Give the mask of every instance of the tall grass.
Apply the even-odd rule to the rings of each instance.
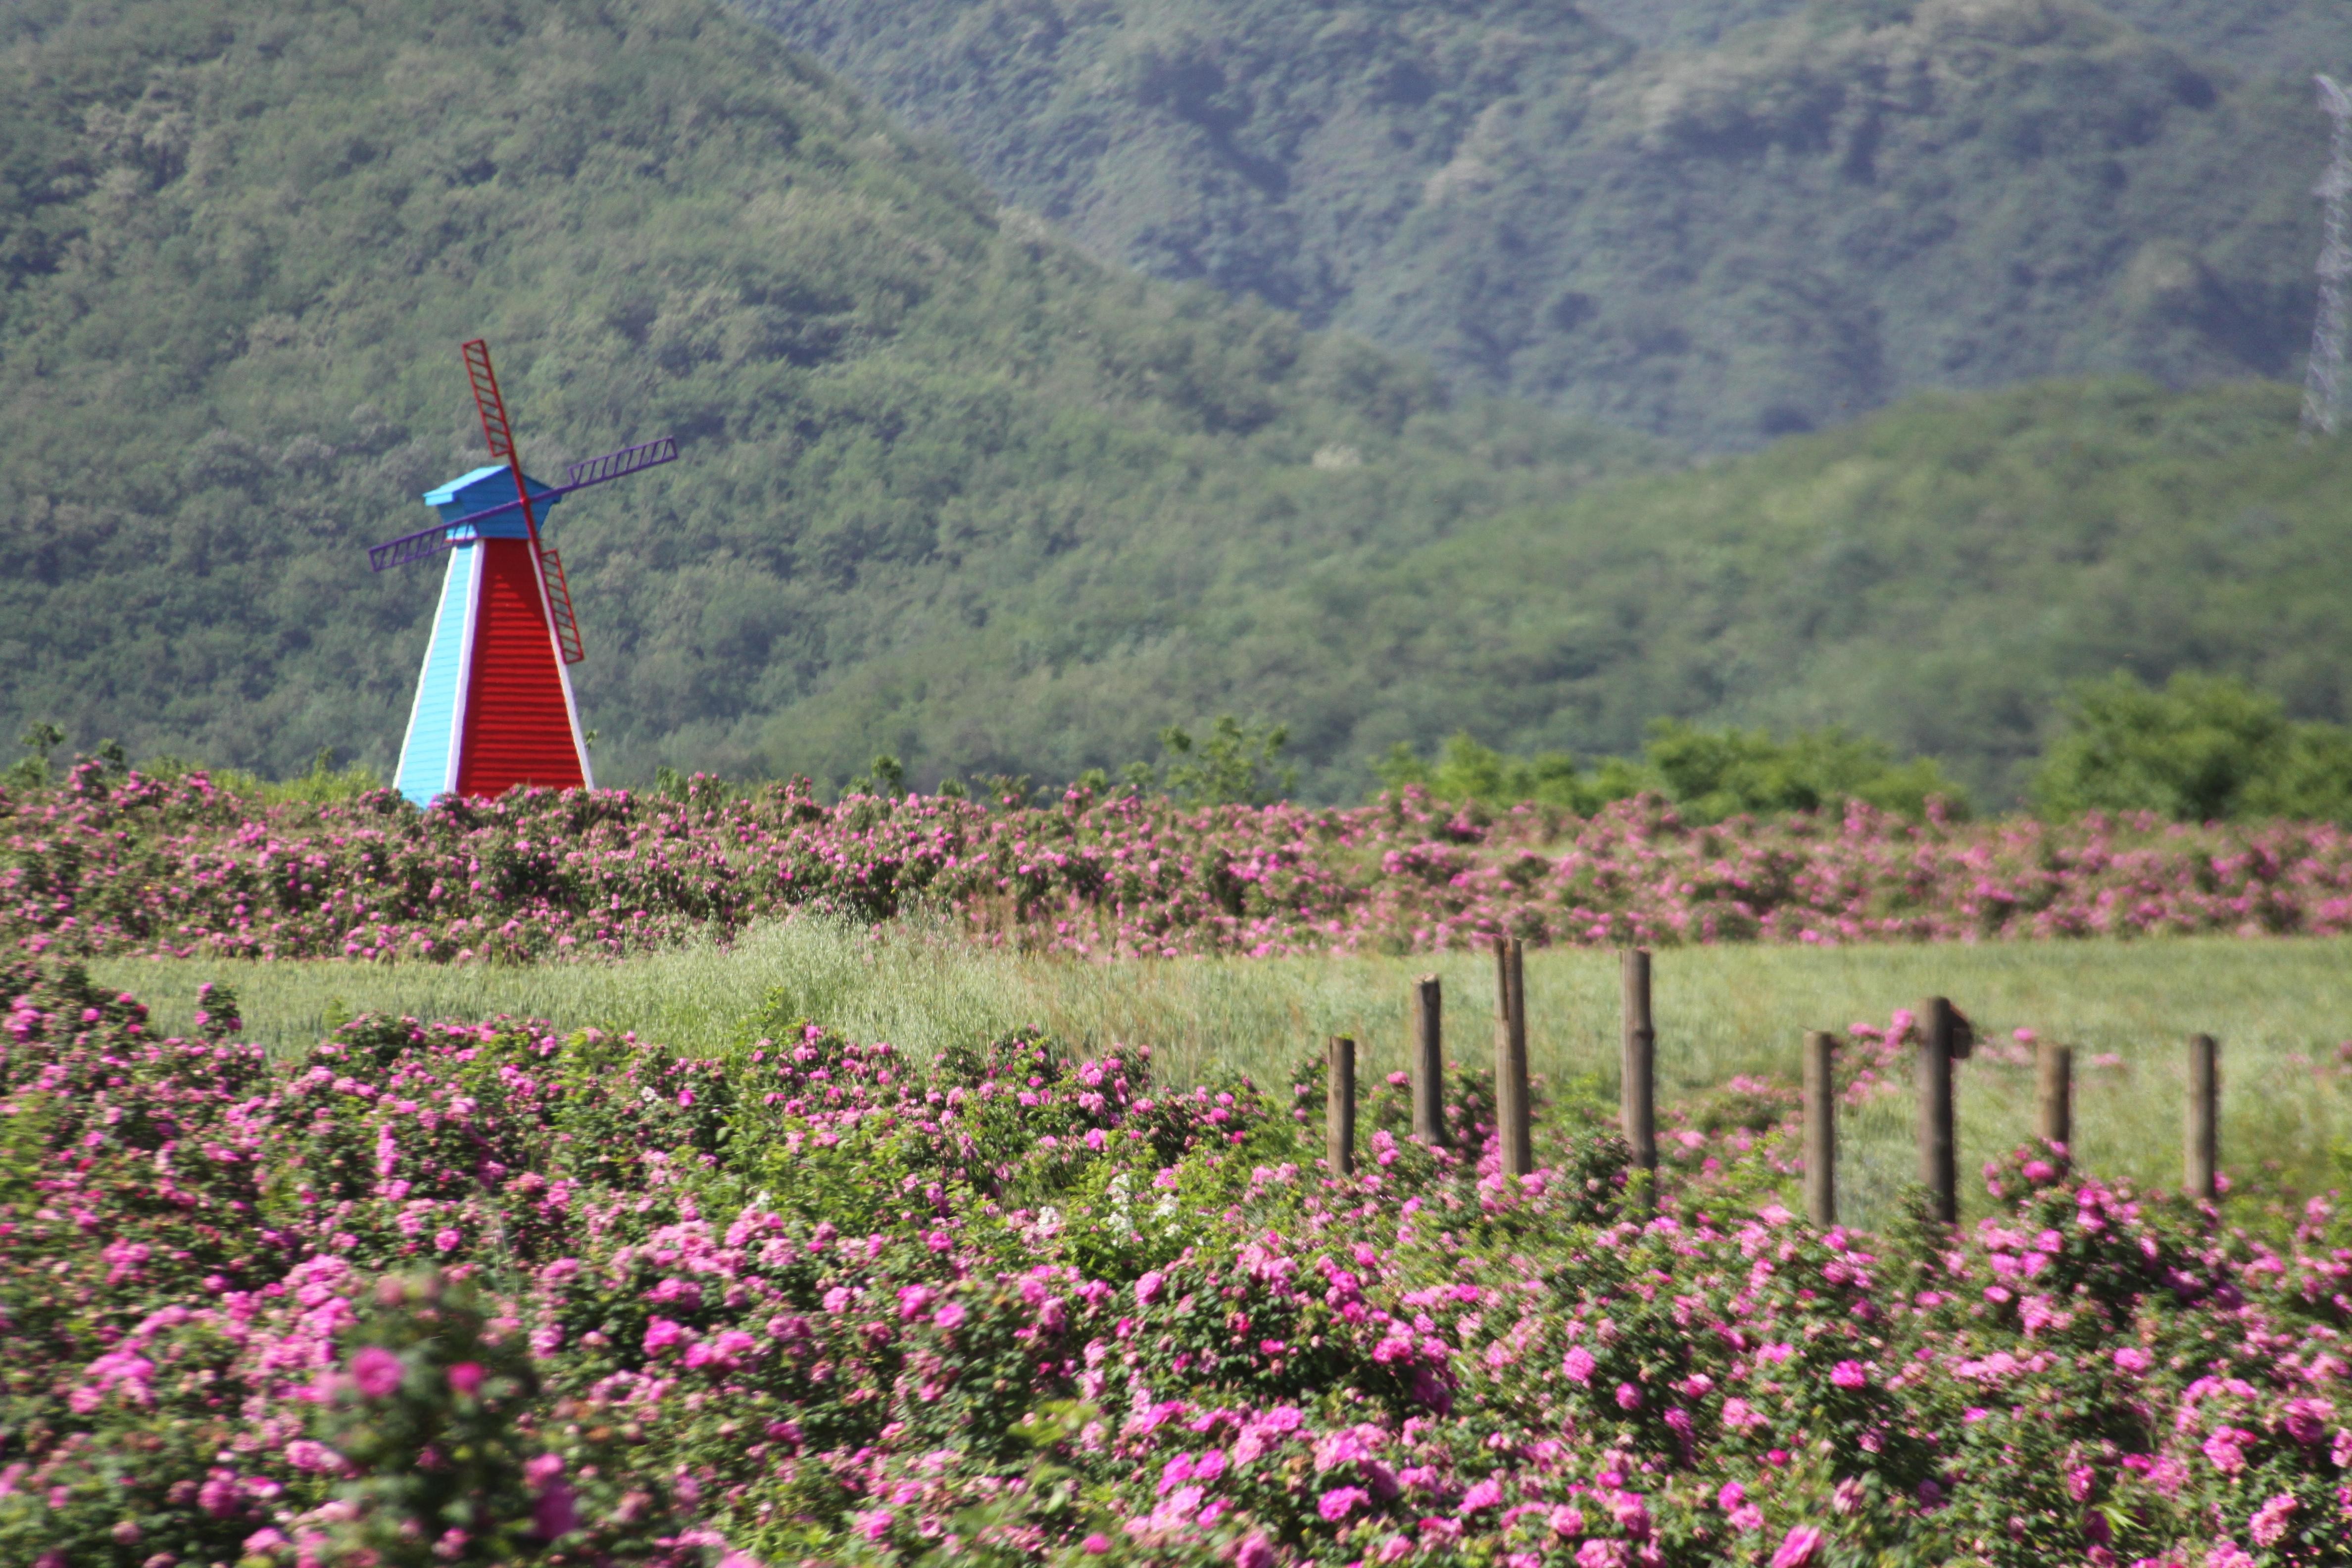
[[[148,1000],[162,1027],[186,1030],[200,981],[226,981],[240,996],[250,1036],[290,1054],[346,1014],[375,1010],[464,1018],[508,1014],[635,1033],[693,1054],[731,1054],[778,1018],[811,1017],[861,1038],[887,1038],[918,1053],[1018,1028],[1041,1027],[1077,1048],[1150,1043],[1163,1073],[1181,1082],[1229,1068],[1269,1083],[1328,1034],[1353,1035],[1377,1074],[1403,1068],[1410,980],[1433,971],[1444,984],[1451,1054],[1480,1061],[1490,1047],[1494,974],[1484,956],[1081,963],[984,952],[919,923],[875,931],[802,920],[754,929],[731,945],[696,944],[627,962],[507,968],[114,959],[90,964],[93,975]],[[1792,1081],[1803,1031],[1885,1019],[1931,993],[1951,995],[1992,1043],[2024,1026],[2076,1047],[2076,1150],[2092,1169],[2146,1183],[2179,1180],[2185,1036],[2210,1031],[2224,1045],[2224,1168],[2308,1191],[2328,1184],[2330,1147],[2352,1134],[2352,1097],[2336,1065],[2338,1044],[2352,1036],[2352,941],[2251,942],[2220,939],[1813,949],[1728,945],[1661,952],[1654,977],[1661,1100],[1669,1105],[1741,1074]],[[1591,1079],[1612,1096],[1617,1083],[1617,965],[1608,952],[1550,949],[1527,956],[1530,1060],[1539,1074]],[[1842,1205],[1859,1223],[1880,1221],[1916,1170],[1909,1096],[1899,1091],[1848,1114],[1841,1137]],[[1986,1051],[1958,1069],[1963,1169],[2011,1148],[2032,1129],[2033,1068]]]

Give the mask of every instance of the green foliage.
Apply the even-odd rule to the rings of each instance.
[[[1278,760],[1289,739],[1288,726],[1260,721],[1245,725],[1232,714],[1222,714],[1200,742],[1197,755],[1193,736],[1177,725],[1162,730],[1160,739],[1165,754],[1164,784],[1171,796],[1186,805],[1267,804],[1288,795],[1297,786],[1298,769]],[[1140,784],[1145,776],[1131,766],[1127,775],[1130,784]]]
[[[1644,757],[1673,798],[1701,820],[1717,820],[1736,814],[1818,810],[1852,798],[1916,818],[1926,816],[1931,800],[1941,800],[1958,815],[1966,815],[1966,795],[1945,777],[1935,759],[1922,757],[1897,763],[1885,743],[1837,728],[1797,731],[1783,742],[1765,731],[1708,731],[1666,720],[1654,724]]]
[[[1254,0],[739,0],[911,121],[942,132],[1007,199],[1067,224],[1088,248],[1169,279],[1201,279],[1429,357],[1457,387],[1509,393],[1709,448],[1832,425],[1923,385],[1991,386],[2036,376],[2132,370],[2171,381],[2290,373],[2307,341],[2317,213],[2307,188],[2326,156],[2307,72],[2352,46],[2352,20],[2335,0],[2064,0],[1959,5],[1891,0],[1612,0],[1575,5],[1489,0],[1340,6]],[[2266,74],[2242,79],[2200,53],[2223,48]]]
[[[2071,816],[2087,810],[2154,812],[2179,820],[2200,822],[2272,816],[2352,822],[2352,731],[2333,724],[2293,722],[2279,700],[2230,678],[2179,672],[2160,689],[2152,689],[2120,671],[2104,681],[2085,683],[2073,693],[2066,705],[2067,730],[2054,742],[2034,778],[2033,799],[2044,816]]]
[[[352,1365],[363,1365],[380,1383],[363,1384],[347,1373],[338,1379],[315,1430],[349,1466],[352,1477],[336,1489],[350,1511],[331,1537],[343,1558],[409,1568],[434,1568],[440,1563],[506,1563],[541,1549],[534,1491],[524,1471],[537,1447],[517,1429],[516,1417],[536,1404],[541,1386],[521,1335],[496,1332],[478,1289],[428,1270],[407,1276],[387,1276],[376,1285],[370,1311],[341,1336],[339,1347]],[[415,1461],[425,1451],[443,1457],[429,1468]]]
[[[47,784],[51,776],[49,753],[66,739],[65,733],[53,723],[45,721],[29,725],[19,737],[19,744],[26,748],[26,755],[0,774],[0,786],[20,790],[37,790]]]
[[[1839,729],[1799,730],[1782,741],[1765,730],[1708,730],[1666,719],[1653,722],[1642,762],[1609,757],[1587,773],[1569,752],[1551,752],[1525,757],[1506,755],[1459,731],[1428,762],[1400,742],[1377,769],[1385,788],[1421,784],[1438,799],[1504,805],[1535,800],[1588,816],[1608,803],[1651,790],[1671,799],[1687,820],[1714,823],[1736,815],[1820,810],[1853,799],[1922,819],[1935,799],[1953,816],[1967,816],[1967,796],[1929,757],[1897,763],[1885,743]]]
[[[1440,800],[1504,805],[1536,800],[1587,816],[1613,800],[1629,798],[1658,783],[1650,772],[1619,758],[1604,758],[1591,773],[1585,772],[1572,754],[1562,752],[1541,752],[1530,757],[1511,756],[1479,743],[1467,731],[1452,735],[1429,761],[1422,759],[1408,743],[1400,741],[1375,768],[1381,785],[1390,791],[1418,784]]]
[[[1518,406],[1455,404],[1428,370],[1200,288],[1149,286],[1099,267],[808,68],[770,36],[691,0],[465,7],[443,1],[52,0],[0,19],[0,391],[18,434],[0,456],[0,724],[72,718],[65,744],[209,759],[331,797],[391,773],[427,629],[433,573],[366,574],[358,548],[413,524],[414,495],[479,459],[453,345],[486,333],[534,465],[675,430],[686,458],[553,513],[591,655],[575,671],[604,782],[650,783],[658,765],[846,784],[886,751],[909,782],[1074,777],[1148,753],[1173,715],[1284,714],[1301,795],[1353,798],[1381,755],[1469,728],[1507,754],[1633,754],[1654,717],[1785,732],[1838,723],[1945,763],[1981,802],[2014,800],[2066,682],[2116,668],[2226,670],[2280,693],[2297,718],[2352,716],[2344,494],[2352,444],[2294,447],[2292,390],[2255,382],[2180,395],[2118,381],[1930,399],[1738,460],[1660,474],[1656,449]],[[1883,109],[1901,204],[1941,181],[2011,203],[2062,295],[2117,250],[2035,203],[2197,237],[2174,220],[2205,163],[2171,162],[2175,128],[2240,127],[2239,159],[2300,168],[2256,89],[2221,89],[2210,110],[2164,98],[2172,58],[2062,7],[2042,43],[1984,40],[1990,97],[2081,68],[2088,87],[2002,123],[2046,142],[2029,180],[2005,152],[1967,180],[1913,139],[1976,123]],[[1818,150],[1760,136],[1794,183],[1755,179],[1733,126],[1717,147],[1626,153],[1643,177],[1706,174],[1674,202],[1716,288],[1776,310],[1774,331],[1589,322],[1620,356],[1682,330],[1736,382],[1784,344],[1821,342],[1807,303],[1759,287],[1780,220],[1753,227],[1757,250],[1704,243],[1706,224],[1761,222],[1739,204],[1804,185]],[[1569,120],[1598,126],[1645,77],[1587,73],[1619,46],[1565,18],[1431,34],[1431,76],[1381,13],[1287,58],[1358,54],[1393,85],[1366,113],[1431,116],[1433,158],[1485,117],[1444,40],[1494,45],[1496,71],[1601,93]],[[2301,269],[2302,175],[2288,187],[2226,181],[2199,265],[2168,252],[2126,268],[2165,366],[2201,366],[2184,320],[2274,321],[2245,258]],[[1303,23],[1263,14],[1202,99],[1194,11],[1171,10],[1166,35],[1108,78],[1232,122],[1236,150],[1256,145],[1242,64]],[[2036,295],[1992,313],[2001,343],[2094,337],[2114,315]],[[1505,210],[1520,152],[1542,164],[1545,112],[1494,116],[1496,186],[1446,196]],[[2095,120],[2147,111],[2110,163],[2123,194],[2076,202]],[[1938,342],[1972,341],[1937,289],[1903,285],[1902,309],[1934,309]],[[1639,268],[1535,233],[1527,255]],[[2028,241],[2006,216],[1958,229],[1979,247]],[[1815,103],[1873,110],[1826,65]],[[1448,283],[1507,276],[1473,255],[1444,264]],[[333,785],[303,772],[323,745],[343,761]],[[2014,374],[1982,355],[1956,377]]]

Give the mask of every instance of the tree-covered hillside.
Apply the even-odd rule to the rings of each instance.
[[[1400,739],[1423,746],[1460,729],[1513,752],[1632,753],[1656,716],[1784,728],[1839,722],[1947,761],[1983,805],[2018,800],[2030,761],[2056,732],[2069,685],[2121,669],[2157,683],[2179,668],[2231,670],[2282,696],[2299,717],[2352,719],[2352,441],[2299,442],[2294,388],[2258,383],[2174,395],[2140,381],[2047,384],[1990,395],[1923,395],[1853,426],[1684,471],[1600,488],[1562,505],[1508,510],[1394,562],[1319,562],[1244,596],[1202,604],[1178,637],[1059,669],[1027,667],[984,631],[878,660],[776,725],[773,737],[819,737],[841,759],[867,734],[927,761],[952,753],[961,716],[983,711],[1026,731],[1046,772],[1080,763],[1073,743],[1110,711],[1181,710],[1186,690],[1217,690],[1242,708],[1286,718],[1318,791],[1346,795]]]
[[[575,672],[606,776],[644,779],[659,762],[736,769],[831,765],[837,752],[768,723],[876,658],[985,626],[1017,679],[1122,650],[1165,647],[1199,605],[1307,561],[1384,560],[1511,501],[1574,489],[1633,450],[1528,415],[1450,415],[1423,373],[1260,310],[1111,274],[996,205],[967,174],[851,100],[771,36],[698,0],[42,0],[0,16],[0,724],[55,718],[76,735],[287,772],[326,745],[388,771],[405,720],[438,564],[372,578],[362,547],[428,521],[417,494],[482,459],[457,344],[487,333],[536,468],[674,431],[682,462],[567,504],[555,521],[591,656]],[[938,757],[964,769],[1033,765],[1034,735],[996,712],[961,713]],[[1171,713],[1100,713],[1058,750],[1134,755]],[[1183,719],[1222,694],[1182,679]]]
[[[2218,376],[2292,374],[2308,335],[2325,122],[2312,107],[2307,58],[2352,42],[2352,13],[2322,0],[1743,0],[1530,4],[1524,0],[739,0],[912,121],[945,135],[1007,199],[1040,212],[1096,253],[1167,278],[1205,279],[1429,356],[1458,387],[1509,393],[1701,447],[1735,447],[1836,422],[1918,387],[1990,387],[2035,377],[2135,370],[2179,385]]]
[[[2344,719],[2347,447],[2296,446],[2291,389],[2254,383],[2185,395],[2111,381],[1907,404],[1854,427],[1691,468],[1521,405],[1452,403],[1425,371],[1206,289],[1144,282],[1087,260],[743,22],[701,1],[47,0],[0,17],[0,727],[55,719],[72,737],[290,773],[324,746],[387,772],[407,713],[436,570],[370,576],[362,547],[426,521],[417,493],[480,460],[457,342],[488,335],[535,468],[674,431],[684,459],[555,514],[590,653],[575,672],[605,779],[641,782],[659,764],[846,780],[889,750],[917,784],[1003,771],[1055,781],[1154,753],[1160,727],[1231,713],[1290,723],[1307,794],[1353,797],[1398,741],[1425,750],[1459,730],[1515,752],[1631,752],[1650,719],[1849,724],[1942,756],[1987,806],[2003,803],[2074,677],[2210,667],[2258,679],[2305,717]]]

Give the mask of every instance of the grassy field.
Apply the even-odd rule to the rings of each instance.
[[[952,1041],[1035,1026],[1083,1049],[1149,1042],[1165,1075],[1181,1081],[1229,1067],[1270,1082],[1327,1034],[1354,1035],[1378,1074],[1404,1066],[1407,986],[1422,972],[1443,977],[1453,1055],[1477,1060],[1489,1047],[1494,979],[1486,956],[1090,963],[987,952],[919,926],[870,932],[809,921],[760,928],[727,950],[693,946],[621,963],[512,968],[115,960],[92,964],[93,974],[146,999],[163,1027],[185,1031],[200,981],[234,985],[252,1037],[289,1053],[314,1039],[336,1013],[378,1010],[472,1018],[504,1013],[638,1034],[694,1054],[728,1054],[757,1036],[763,1016],[810,1016],[860,1038],[884,1037],[921,1053]],[[2329,1184],[2329,1150],[2352,1133],[2352,1098],[2336,1047],[2352,1036],[2352,942],[2197,940],[1818,949],[1727,945],[1662,952],[1654,966],[1661,1100],[1670,1103],[1741,1074],[1792,1081],[1804,1030],[1874,1023],[1935,992],[1950,995],[1995,1042],[2022,1026],[2077,1047],[2076,1147],[2092,1169],[2144,1182],[2179,1181],[2185,1036],[2202,1029],[2223,1042],[2225,1169],[2307,1190]],[[1617,1072],[1616,959],[1609,952],[1553,949],[1527,957],[1531,1062],[1539,1074],[1594,1078],[1613,1095]],[[1898,1092],[1849,1114],[1842,1131],[1842,1207],[1856,1223],[1878,1221],[1915,1170],[1909,1096]],[[2014,1144],[2032,1128],[2033,1068],[1982,1054],[1959,1068],[1964,1171]]]

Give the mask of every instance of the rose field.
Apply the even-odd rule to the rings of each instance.
[[[532,792],[420,813],[386,790],[337,805],[251,808],[197,773],[165,782],[83,763],[61,790],[0,803],[9,857],[0,892],[0,931],[31,952],[497,961],[626,952],[807,907],[874,921],[919,907],[948,912],[980,941],[1083,956],[1448,951],[1505,932],[1544,943],[1865,942],[2196,933],[2319,935],[2352,931],[2352,832],[2329,825],[2184,827],[2154,820],[1918,825],[1856,805],[1843,816],[1687,827],[1655,799],[1624,803],[1585,821],[1543,806],[1455,813],[1412,789],[1368,807],[1176,807],[1161,797],[1098,798],[1076,789],[1045,807],[1000,808],[944,797],[854,797],[827,807],[795,784],[742,793],[698,777],[677,798],[622,792]]]
[[[212,787],[83,766],[61,788],[0,800],[6,1014],[0,1076],[0,1564],[115,1565],[1014,1562],[1844,1565],[2352,1563],[2352,1226],[2326,1196],[2345,1124],[2352,837],[2336,827],[1908,823],[1871,813],[1687,828],[1654,801],[1597,816],[1454,814],[1412,792],[1364,808],[1213,808],[1072,795],[1038,808],[915,797],[822,805],[797,790],[532,795],[422,814],[392,796],[260,808]],[[1934,988],[1963,999],[1988,1041],[1962,1075],[1963,1146],[1982,1172],[1958,1231],[1924,1220],[1904,1193],[1911,1000]],[[1614,1132],[1609,949],[1631,940],[1658,948],[1664,1139],[1659,1217],[1643,1224]],[[1539,1171],[1506,1179],[1490,1138],[1483,939],[1527,937]],[[1843,1199],[1860,1228],[1820,1231],[1792,1216],[1798,1030],[1839,1028]],[[2224,1037],[2230,1194],[2217,1208],[2177,1195],[2179,1033]],[[1450,1150],[1411,1139],[1400,1052],[1404,980],[1442,974],[1453,1045]],[[1323,1168],[1320,1075],[1289,1067],[1343,1027],[1369,1048],[1357,1175]],[[2036,1030],[2077,1042],[2077,1146],[2021,1148]]]

